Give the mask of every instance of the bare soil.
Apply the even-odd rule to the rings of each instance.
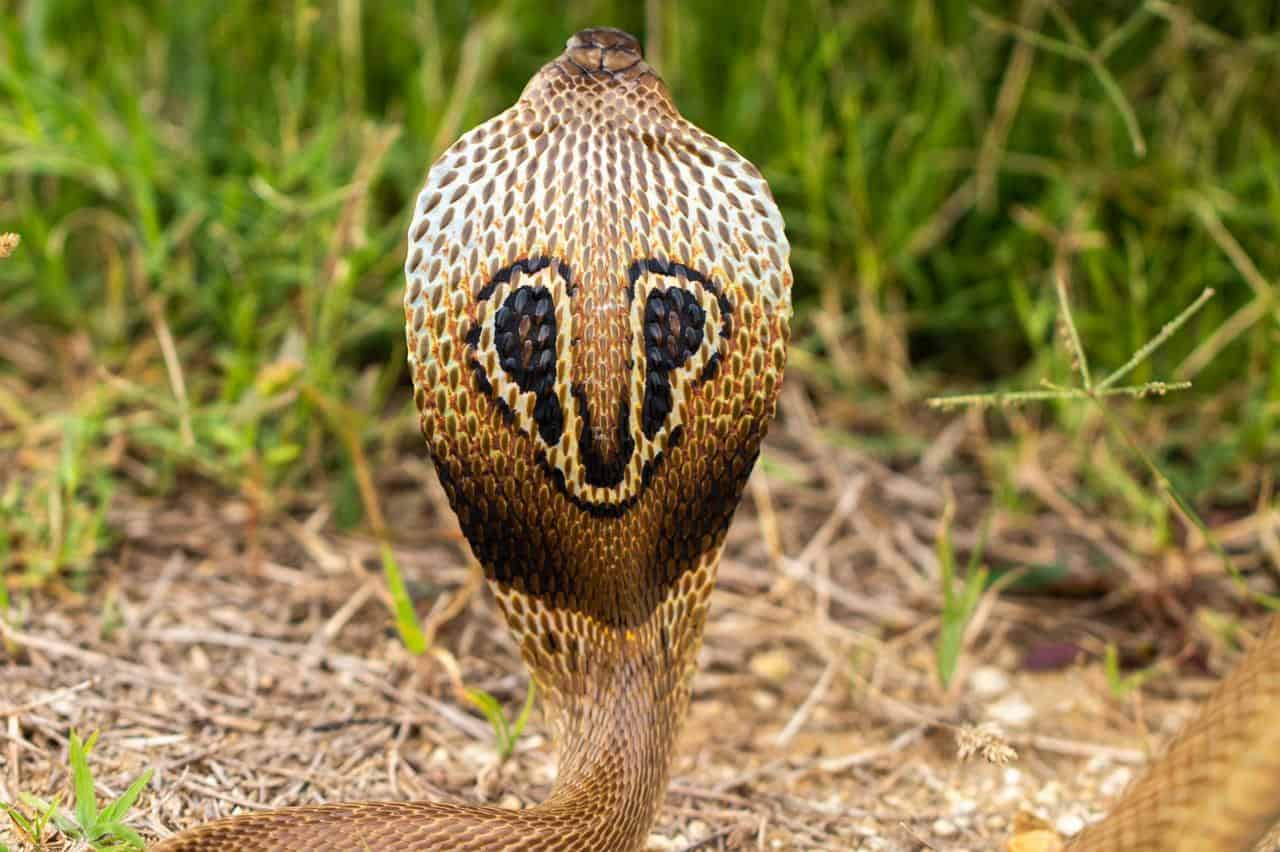
[[[1243,644],[1261,623],[1202,543],[1148,548],[1140,533],[1074,510],[1048,444],[1030,453],[1022,481],[1044,509],[1032,514],[993,513],[984,560],[993,567],[1057,564],[1069,576],[1036,596],[1006,591],[985,597],[972,620],[953,688],[940,688],[934,658],[941,594],[936,539],[949,492],[956,502],[953,536],[963,565],[993,501],[965,456],[984,440],[980,418],[961,417],[917,464],[899,471],[824,439],[802,397],[792,393],[732,529],[672,783],[649,847],[656,850],[733,849],[1000,850],[1016,832],[1040,825],[1066,834],[1103,813],[1109,800],[1183,721],[1237,654],[1196,610],[1239,616]],[[110,518],[119,542],[82,589],[48,588],[11,616],[0,637],[0,801],[16,801],[18,793],[70,797],[66,741],[71,730],[103,732],[91,759],[101,797],[118,795],[146,767],[156,772],[130,823],[153,839],[202,821],[247,810],[344,799],[438,799],[524,807],[546,796],[554,776],[554,752],[536,712],[511,760],[497,762],[491,726],[463,699],[439,655],[412,657],[395,636],[374,540],[336,530],[325,505],[263,520],[242,499],[196,485],[171,501],[120,498]],[[527,678],[425,458],[409,455],[377,473],[400,560],[435,646],[453,656],[466,683],[499,697],[513,718],[525,695]],[[1123,659],[1157,663],[1141,689],[1117,696],[1100,663],[1108,641],[1121,648]],[[1265,565],[1259,528],[1223,525],[1218,532],[1249,569]],[[979,755],[961,761],[958,742],[975,743]],[[0,841],[25,849],[7,824]],[[1113,587],[1087,578],[1118,574]],[[73,848],[50,836],[45,849]]]

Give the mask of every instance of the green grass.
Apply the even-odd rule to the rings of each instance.
[[[1280,451],[1280,223],[1280,13],[1274,3],[825,2],[570,2],[562,15],[533,2],[432,3],[420,0],[201,3],[22,0],[0,19],[0,230],[20,233],[23,243],[0,267],[0,452],[14,467],[0,488],[0,559],[18,566],[7,591],[84,570],[111,539],[103,514],[119,487],[170,495],[190,475],[216,482],[270,514],[318,492],[330,496],[340,523],[380,525],[366,470],[415,442],[405,377],[400,294],[407,213],[431,158],[461,132],[511,103],[529,76],[579,26],[610,23],[639,33],[684,112],[762,167],[785,212],[796,275],[795,373],[825,398],[841,398],[868,412],[893,439],[862,442],[887,456],[910,454],[933,434],[917,403],[931,394],[1067,382],[1073,367],[1055,344],[1054,234],[1076,233],[1071,284],[1077,324],[1096,364],[1119,365],[1208,287],[1219,295],[1126,380],[1194,380],[1194,388],[1161,401],[1156,462],[1199,505],[1250,506]],[[1138,517],[1159,515],[1123,466],[1081,472],[1086,499]],[[1085,415],[1060,402],[1050,416],[1070,429]]]
[[[490,694],[478,688],[470,687],[465,689],[465,694],[470,702],[482,712],[492,727],[495,737],[495,748],[500,760],[507,760],[512,754],[527,722],[533,706],[536,689],[532,679],[528,686],[525,698],[520,711],[514,720],[508,724],[504,710],[500,702]]]
[[[954,519],[954,498],[949,498],[943,513],[935,546],[935,550],[940,566],[941,601],[938,635],[934,644],[936,666],[941,686],[945,690],[951,686],[964,646],[966,630],[984,592],[990,575],[989,569],[981,565],[983,542],[973,549],[963,577],[957,577],[957,563],[951,537],[951,526]],[[985,540],[986,532],[985,527],[981,538]]]
[[[73,783],[74,812],[61,808],[58,800],[47,801],[29,794],[20,794],[26,813],[17,806],[0,802],[0,807],[31,848],[42,848],[50,822],[68,839],[85,843],[92,849],[108,852],[145,848],[141,837],[123,821],[150,780],[153,771],[147,769],[116,799],[100,809],[97,805],[95,785],[87,760],[97,741],[96,732],[84,742],[74,730],[70,735],[68,751]],[[8,852],[8,848],[0,842],[0,852]]]
[[[1177,489],[1136,436],[1135,430],[1111,409],[1115,397],[1141,399],[1190,389],[1190,382],[1169,382],[1157,379],[1136,386],[1121,383],[1166,344],[1216,295],[1208,289],[1134,352],[1127,361],[1097,381],[1072,310],[1067,284],[1068,254],[1082,244],[1068,232],[1053,235],[1059,249],[1059,262],[1055,264],[1054,290],[1058,300],[1059,328],[1079,383],[1065,387],[1043,380],[1039,389],[934,397],[926,402],[933,407],[946,410],[968,407],[1010,407],[1069,401],[1091,403],[1110,429],[1108,437],[1134,456],[1145,467],[1150,484],[1124,477],[1121,484],[1140,500],[1149,494],[1161,503],[1163,527],[1168,525],[1168,513],[1176,510],[1187,525],[1196,528],[1222,560],[1225,570],[1247,596],[1251,593],[1242,574],[1188,499]],[[963,578],[958,580],[951,534],[955,500],[949,492],[934,548],[940,565],[941,601],[938,636],[935,641],[935,659],[942,688],[949,688],[963,650],[965,634],[990,577],[989,569],[980,565],[991,515],[987,516]],[[1112,695],[1122,697],[1141,685],[1155,671],[1147,670],[1121,675],[1117,648],[1108,643],[1103,666]],[[1280,598],[1253,591],[1252,596],[1270,609],[1280,609]]]

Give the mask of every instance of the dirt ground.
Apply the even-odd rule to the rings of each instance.
[[[932,653],[939,623],[939,568],[935,542],[948,491],[956,496],[954,536],[963,565],[991,499],[978,473],[963,473],[965,448],[983,440],[980,416],[955,419],[918,463],[900,471],[826,440],[801,397],[792,394],[730,533],[689,716],[650,849],[1002,850],[1012,833],[1040,821],[1066,835],[1104,812],[1106,805],[1180,723],[1235,657],[1191,612],[1195,605],[1240,614],[1246,641],[1262,617],[1242,604],[1209,550],[1191,542],[1160,557],[1130,532],[1064,509],[1030,518],[994,514],[985,559],[992,566],[1056,564],[1084,577],[1100,563],[1168,579],[1170,592],[1066,582],[1049,594],[988,596],[978,607],[953,689],[940,689]],[[212,818],[248,810],[344,799],[434,799],[525,806],[545,797],[554,776],[554,753],[536,712],[510,761],[497,763],[492,728],[462,699],[437,656],[409,656],[394,633],[374,540],[337,532],[323,504],[264,522],[240,499],[196,485],[172,501],[120,498],[110,518],[119,540],[84,591],[43,591],[0,630],[0,801],[70,793],[66,742],[70,730],[103,732],[91,758],[101,797],[118,795],[146,767],[156,772],[130,823],[149,840]],[[455,657],[466,683],[496,695],[514,717],[525,694],[526,677],[423,453],[380,470],[377,484],[397,539],[396,552],[435,645]],[[1142,690],[1118,697],[1109,687],[1101,661],[1107,642],[1160,661]],[[1022,481],[1043,504],[1055,499],[1054,447],[1044,446]],[[1219,533],[1239,553],[1256,552],[1255,530],[1223,526]],[[2,826],[0,840],[23,849],[10,826]],[[965,761],[957,753],[963,741],[980,752]]]

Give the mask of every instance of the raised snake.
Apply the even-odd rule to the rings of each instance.
[[[547,801],[526,810],[435,803],[363,802],[305,806],[232,817],[181,833],[155,847],[160,850],[549,850],[610,852],[641,849],[665,793],[673,745],[684,714],[724,536],[772,415],[786,358],[792,280],[783,222],[764,178],[747,160],[679,115],[662,80],[644,61],[636,38],[600,27],[575,33],[563,54],[536,73],[514,106],[464,135],[435,162],[415,206],[405,270],[408,357],[423,434],[446,493],[531,673],[559,747],[559,773]],[[1109,819],[1078,836],[1072,850],[1244,850],[1276,816],[1280,797],[1280,629],[1277,625],[1227,680],[1152,772],[1130,790]]]

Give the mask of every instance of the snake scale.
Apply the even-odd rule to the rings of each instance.
[[[285,850],[548,850],[609,852],[641,849],[665,793],[674,742],[683,718],[724,536],[773,413],[786,358],[792,278],[781,216],[758,170],[723,143],[683,119],[632,35],[599,27],[574,34],[562,55],[539,70],[512,107],[461,137],[431,168],[410,225],[405,303],[408,354],[422,430],[444,489],[541,695],[559,750],[559,774],[546,802],[525,810],[432,803],[362,802],[299,807],[232,817],[181,833],[155,847],[170,852],[281,852]],[[1280,770],[1280,633],[1277,627],[1233,674],[1152,773],[1132,789],[1110,819],[1082,833],[1073,850],[1240,850],[1276,816]],[[1193,800],[1216,803],[1226,816],[1193,808]]]

